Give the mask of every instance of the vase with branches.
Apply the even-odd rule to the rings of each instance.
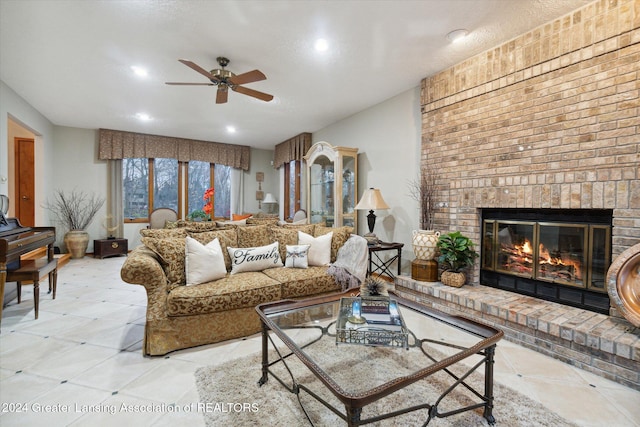
[[[96,215],[104,204],[105,199],[94,194],[89,194],[82,191],[74,190],[70,192],[65,192],[62,190],[56,190],[52,200],[48,200],[44,207],[53,213],[56,217],[58,221],[67,231],[64,238],[65,245],[71,254],[72,258],[81,258],[85,255],[89,240],[89,235],[85,230],[93,221]]]
[[[420,229],[412,232],[412,240],[415,258],[420,260],[431,261],[436,258],[436,254],[437,244],[440,233],[433,230],[434,216],[436,208],[435,200],[437,188],[436,177],[431,169],[425,168],[419,177],[409,183],[409,193],[412,198],[417,201],[420,207]]]

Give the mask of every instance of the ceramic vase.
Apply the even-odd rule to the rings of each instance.
[[[413,246],[415,258],[418,259],[427,261],[432,260],[436,257],[437,244],[440,234],[438,231],[430,230],[413,230],[412,244]]]
[[[83,230],[71,230],[65,234],[64,238],[64,242],[70,254],[73,259],[83,258],[85,256],[89,241],[89,233]]]

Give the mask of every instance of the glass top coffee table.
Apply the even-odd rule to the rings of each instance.
[[[400,416],[419,417],[424,426],[433,418],[450,416],[471,410],[480,410],[490,424],[496,423],[493,414],[493,360],[496,343],[504,336],[502,331],[461,316],[452,316],[393,295],[389,297],[396,302],[402,318],[402,327],[392,331],[408,338],[395,345],[381,339],[353,342],[344,339],[345,318],[353,319],[351,300],[358,295],[359,289],[351,289],[344,293],[303,300],[286,300],[258,305],[256,309],[262,321],[262,375],[258,383],[263,386],[271,376],[296,395],[309,422],[313,424],[309,403],[331,411],[349,426],[356,426]],[[357,329],[359,324],[348,326]]]

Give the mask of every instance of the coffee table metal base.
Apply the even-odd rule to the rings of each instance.
[[[271,375],[290,392],[296,395],[299,403],[308,421],[313,424],[300,398],[301,391],[305,392],[329,409],[346,422],[349,427],[363,425],[395,417],[412,412],[427,409],[428,416],[423,425],[427,426],[433,418],[443,418],[471,410],[484,407],[483,416],[492,426],[496,421],[492,414],[493,406],[493,370],[495,349],[496,345],[494,344],[476,353],[484,357],[463,374],[459,376],[453,373],[447,366],[438,370],[446,373],[455,381],[432,403],[426,403],[409,407],[381,415],[361,419],[363,406],[353,406],[345,403],[345,413],[322,398],[304,385],[298,383],[287,364],[287,359],[292,356],[296,356],[293,351],[283,355],[273,341],[270,335],[268,326],[262,321],[262,375],[258,382],[260,386],[264,385]],[[481,400],[477,403],[444,412],[439,412],[438,404],[458,386],[463,386]],[[484,391],[480,392],[465,381],[470,375],[484,365]],[[302,326],[291,329],[309,328],[318,329],[321,333],[319,337],[305,345],[302,349],[314,344],[325,336],[336,336],[328,332],[333,323],[326,327],[318,326]],[[291,378],[291,385],[288,384],[269,368],[278,363],[283,363]],[[434,342],[428,339],[419,340],[410,332],[415,342],[409,346],[420,348],[426,357],[433,362],[437,361],[424,350],[423,343]],[[278,355],[277,359],[270,362],[268,353],[269,341]],[[439,341],[438,345],[447,345]],[[449,343],[450,347],[459,347]],[[429,381],[427,376],[423,381]]]

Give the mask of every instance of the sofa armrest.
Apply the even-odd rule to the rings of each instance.
[[[120,273],[122,280],[128,283],[141,285],[145,287],[148,292],[157,288],[161,288],[166,292],[168,292],[167,278],[156,254],[144,245],[136,248],[130,252],[121,269]]]

